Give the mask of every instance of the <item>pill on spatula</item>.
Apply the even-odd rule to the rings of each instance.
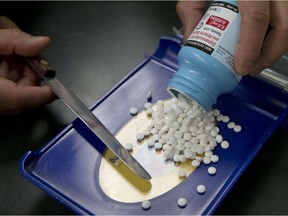
[[[181,179],[187,178],[186,177],[187,174],[185,169],[180,169],[178,172],[178,177]]]
[[[130,152],[133,150],[133,145],[130,143],[126,143],[125,145],[125,149]]]

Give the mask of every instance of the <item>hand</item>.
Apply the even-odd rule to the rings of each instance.
[[[48,37],[35,37],[28,34],[17,29],[4,29],[0,31],[0,56],[3,56],[0,66],[0,115],[14,114],[18,113],[27,108],[39,106],[52,102],[57,97],[48,86],[40,86],[40,78],[27,67],[19,56],[26,56],[26,57],[38,55],[49,46],[50,40]]]
[[[238,1],[238,6],[241,17],[241,21],[239,41],[235,51],[235,64],[236,72],[241,75],[258,75],[262,70],[271,66],[288,50],[288,26],[287,28],[288,19],[287,15],[288,9],[288,2],[286,1]],[[192,31],[203,16],[205,7],[207,7],[208,2],[184,1],[186,0],[178,2],[176,9],[184,28],[184,39],[187,39]],[[267,34],[267,29],[270,24],[270,30]]]

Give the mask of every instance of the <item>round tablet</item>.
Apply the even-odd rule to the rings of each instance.
[[[229,148],[230,145],[228,141],[224,140],[225,141],[221,142],[221,146],[224,150],[225,149]]]
[[[192,166],[194,167],[198,167],[200,165],[200,161],[198,160],[192,160]]]
[[[205,156],[203,159],[203,163],[206,164],[210,164],[211,163],[211,159],[210,156]]]
[[[132,107],[131,109],[130,107],[130,114],[132,115],[136,115],[138,113],[138,109],[136,107]]]
[[[216,171],[216,168],[214,167],[209,167],[208,170],[209,175],[215,175]]]
[[[131,152],[133,149],[133,145],[130,143],[126,143],[125,146],[124,146],[127,151]]]
[[[182,208],[186,206],[187,204],[187,200],[184,198],[179,198],[178,201],[178,206]]]
[[[142,201],[142,208],[146,210],[150,208],[151,206],[151,202],[149,200],[146,200]]]
[[[235,125],[233,129],[235,133],[236,131],[237,133],[241,131],[241,129],[242,129],[240,125]]]
[[[203,185],[198,185],[197,187],[197,191],[200,195],[201,194],[205,193],[206,189],[207,188]]]
[[[213,163],[217,163],[219,160],[219,156],[217,155],[213,155],[211,156],[211,160]]]
[[[229,116],[223,116],[222,122],[227,123],[230,121],[230,120]]]
[[[181,180],[182,179],[186,178],[186,174],[187,176],[186,171],[185,169],[180,169],[178,172],[178,176]]]
[[[229,129],[233,129],[235,127],[235,123],[233,122],[229,122],[227,125],[227,126]]]

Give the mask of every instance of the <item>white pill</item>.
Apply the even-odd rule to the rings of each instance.
[[[178,177],[181,179],[187,178],[186,177],[187,173],[185,169],[179,169],[178,173]]]
[[[215,117],[219,115],[220,113],[221,112],[217,109],[216,109],[212,110],[213,117],[214,115]]]
[[[221,114],[219,114],[216,118],[217,121],[222,121],[223,119],[223,115]]]
[[[147,136],[146,137],[150,135],[150,131],[146,129],[146,131],[145,129],[142,133],[145,135],[143,136]]]
[[[186,157],[184,156],[186,155],[180,154],[179,157],[179,161],[183,163],[187,161]]]
[[[185,148],[189,148],[188,149],[192,147],[192,143],[190,142],[185,142],[184,144]]]
[[[240,125],[235,125],[233,129],[234,129],[234,132],[238,132],[237,133],[241,131],[242,129]]]
[[[185,148],[186,147],[182,144],[177,144],[176,148],[177,150],[182,152]]]
[[[211,157],[213,154],[214,153],[210,150],[206,151],[205,152],[205,156]],[[208,146],[207,145],[207,147],[208,147]]]
[[[133,145],[130,143],[126,143],[125,146],[124,146],[127,151],[131,152],[133,149]]]
[[[189,128],[186,126],[184,126],[182,125],[179,130],[183,133],[189,132],[188,131]]]
[[[183,133],[179,131],[176,131],[174,134],[174,136],[178,139],[180,139],[182,137]]]
[[[187,200],[184,198],[179,198],[178,201],[178,206],[182,208],[184,208],[187,204]]]
[[[192,166],[197,168],[198,166],[199,168],[200,162],[199,160],[192,160]]]
[[[230,145],[228,141],[224,140],[225,141],[221,142],[221,146],[224,150],[225,149],[229,148]]]
[[[153,109],[151,108],[147,108],[146,111],[145,111],[148,116],[151,116],[152,112],[153,114]]]
[[[211,158],[209,156],[205,156],[203,159],[203,163],[206,164],[210,164],[211,162]]]
[[[197,187],[197,191],[200,195],[201,194],[205,193],[206,189],[207,188],[203,185],[198,185]]]
[[[152,107],[152,104],[148,102],[144,104],[144,107],[147,111],[147,109]]]
[[[229,116],[223,116],[222,122],[227,123],[230,121],[230,120]]]
[[[172,154],[171,150],[167,149],[169,150],[163,150],[163,154],[166,160],[167,159],[171,159]]]
[[[177,143],[183,145],[184,145],[185,141],[185,139],[181,138],[179,139],[177,139]]]
[[[199,154],[203,154],[205,149],[204,148],[203,146],[198,145],[196,148],[196,152]]]
[[[153,148],[155,143],[155,140],[151,139],[150,138],[147,142],[147,144],[149,148]]]
[[[173,129],[174,127],[177,131],[180,127],[180,124],[177,122],[173,122]]]
[[[183,137],[185,141],[186,140],[187,141],[191,140],[192,137],[191,133],[187,132],[188,133],[185,133]]]
[[[157,142],[154,144],[154,148],[157,150],[163,149],[162,148],[163,145],[161,143]]]
[[[154,139],[152,140],[158,141],[159,139],[159,135],[157,134],[153,134],[152,138]]]
[[[162,100],[158,100],[156,103],[157,105],[162,106],[164,103],[164,101]]]
[[[213,126],[212,124],[208,124],[206,125],[205,126],[205,130],[210,131],[212,130]]]
[[[208,170],[209,175],[215,175],[216,171],[216,168],[214,167],[209,167]]]
[[[177,163],[178,162],[180,162],[180,155],[178,154],[174,154],[173,157],[173,161]]]
[[[132,115],[136,115],[138,113],[138,109],[136,107],[132,107],[131,109],[130,107],[130,114]]]
[[[143,133],[137,133],[136,135],[137,141],[142,141],[144,138],[145,137]]]
[[[195,157],[195,154],[189,150],[185,151],[187,150],[184,151],[184,155],[187,159],[191,159]]]
[[[223,140],[223,139],[222,135],[218,134],[215,138],[215,139],[217,143],[221,143]]]
[[[235,127],[235,123],[233,122],[229,122],[227,125],[227,126],[229,129],[233,129]]]
[[[217,155],[213,155],[211,156],[211,160],[213,163],[217,163],[219,160],[219,156]]]
[[[150,208],[151,206],[151,202],[149,200],[146,200],[142,201],[142,208],[146,210]]]

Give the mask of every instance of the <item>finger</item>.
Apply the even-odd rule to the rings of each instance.
[[[10,80],[16,82],[22,77],[22,71],[24,67],[24,62],[21,61],[18,56],[10,56],[2,59],[4,60],[0,66],[0,76],[3,78],[9,79]]]
[[[186,40],[197,25],[200,20],[202,17],[205,9],[208,3],[207,1],[195,1],[179,0],[176,6],[176,10],[184,29],[184,39]]]
[[[44,105],[50,103],[57,98],[49,86],[19,86],[18,88],[19,92],[15,92],[16,96],[15,97],[15,101],[11,104],[14,104],[14,109],[24,109],[32,107],[36,107]]]
[[[0,93],[1,108],[1,112],[13,112],[25,109],[27,108],[41,106],[50,103],[57,98],[56,97],[56,96],[48,86],[21,86],[17,85],[11,81],[2,79],[0,79],[0,84],[1,88]]]
[[[39,76],[30,70],[29,68],[25,67],[23,70],[23,74],[21,79],[18,80],[17,85],[28,86],[37,86],[39,85],[41,80]]]
[[[239,40],[238,44],[235,51],[235,67],[238,74],[245,75],[254,70],[255,62],[259,56],[266,32],[269,24],[270,16],[270,7],[268,1],[239,1],[238,6],[240,12],[241,18],[241,22]]]
[[[49,46],[50,41],[49,37],[43,36],[38,36],[36,37],[26,33],[18,29],[1,29],[0,32],[0,55],[8,55],[17,54],[23,56],[34,56],[41,53],[43,51]]]
[[[274,1],[271,4],[271,19],[270,26],[272,27],[265,39],[264,42],[261,53],[256,63],[258,66],[260,71],[271,66],[272,65],[277,62],[277,61],[288,49],[288,29],[287,24],[288,20],[286,12],[288,11],[288,2]]]

